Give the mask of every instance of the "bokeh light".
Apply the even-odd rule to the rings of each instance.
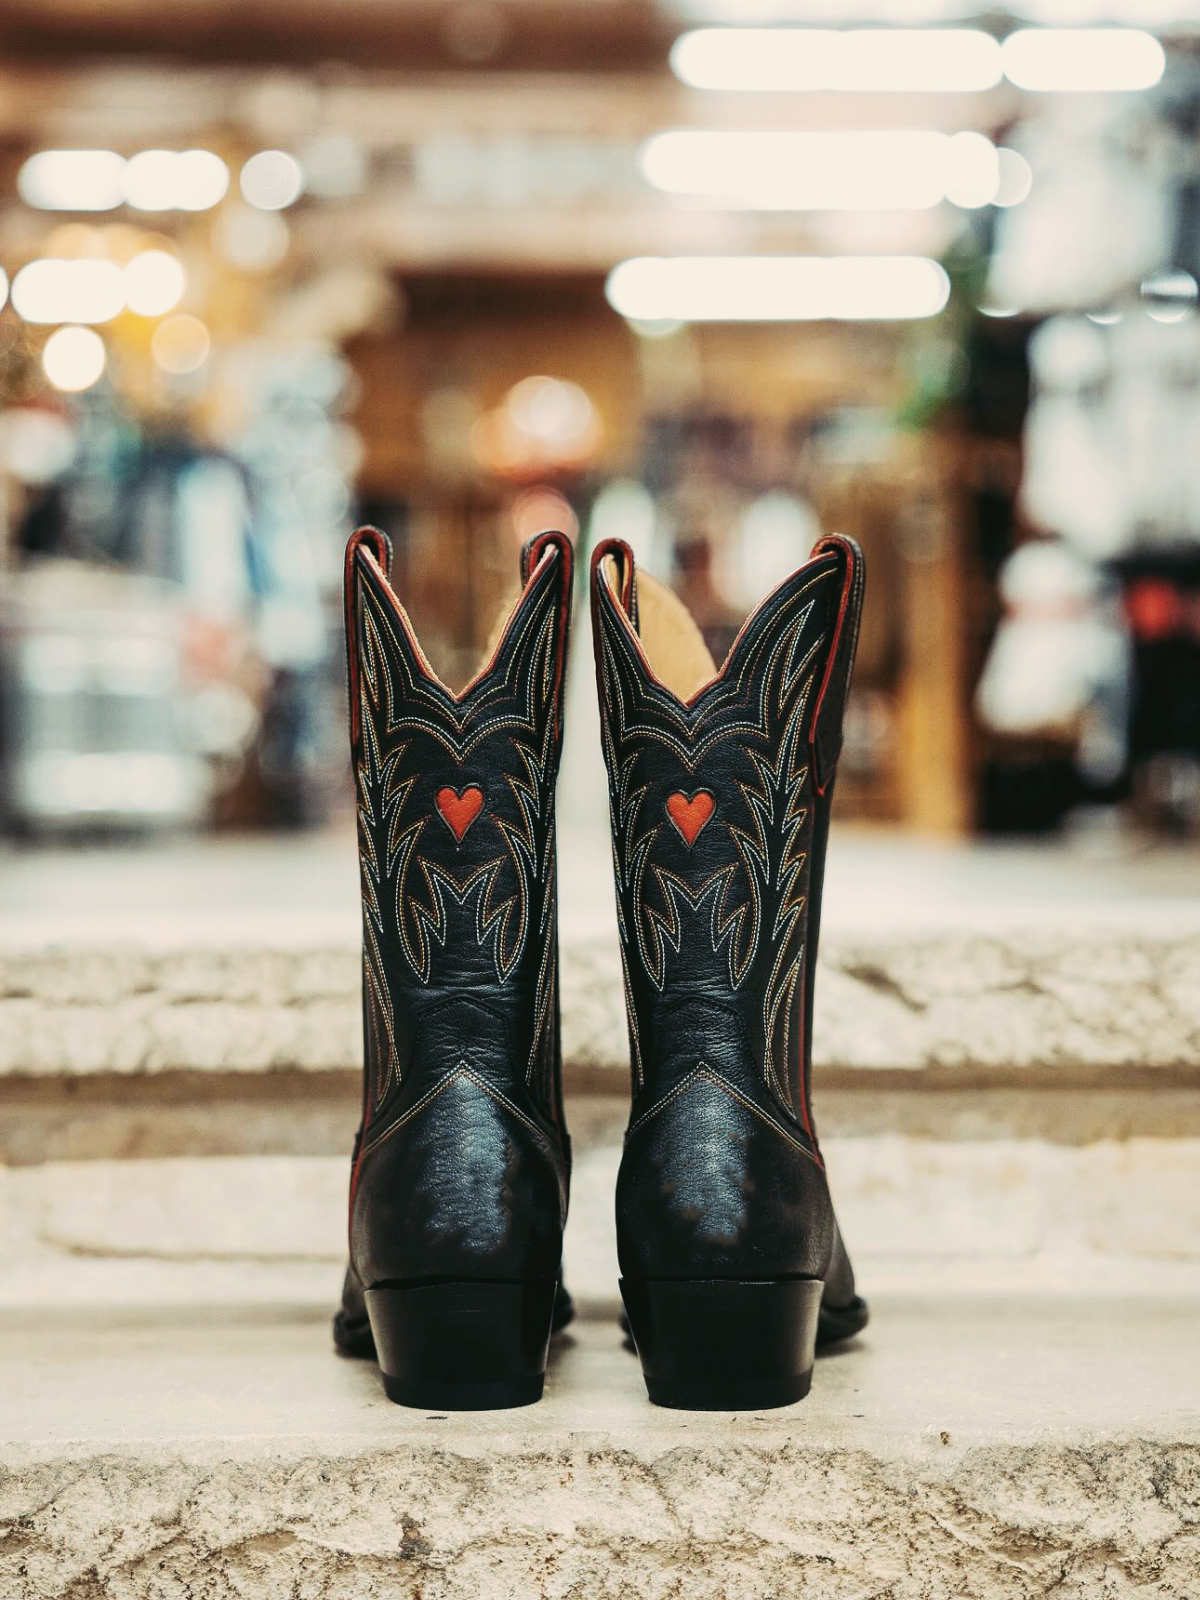
[[[39,210],[106,211],[118,207],[124,198],[122,184],[125,162],[122,156],[110,150],[63,149],[38,151],[24,162],[18,175],[18,192],[25,203]]]
[[[93,386],[103,374],[106,363],[105,343],[93,329],[81,326],[66,326],[56,330],[48,339],[42,353],[42,365],[48,379],[53,386],[64,392],[81,392]]]
[[[1135,28],[1024,28],[1009,34],[1001,48],[1005,76],[1020,89],[1041,92],[1126,92],[1150,88],[1162,78],[1166,60],[1162,44],[1151,34]]]
[[[692,87],[731,91],[978,92],[999,83],[1001,76],[1001,48],[992,36],[977,29],[854,29],[705,27],[683,34],[673,45],[669,59],[675,75]]]
[[[968,131],[956,134],[948,141],[945,198],[963,209],[977,209],[992,202],[998,190],[1000,177],[998,153],[991,141],[982,134]]]
[[[554,469],[575,470],[591,459],[601,440],[599,416],[589,395],[577,383],[545,375],[533,375],[512,386],[499,406],[476,420],[470,431],[470,447],[479,465],[501,476],[525,476]]]
[[[931,258],[892,256],[808,256],[690,257],[637,257],[621,263],[608,276],[605,295],[615,310],[633,320],[725,321],[888,320],[935,316],[949,301],[950,283],[944,268]]]
[[[251,157],[242,168],[239,181],[242,194],[249,205],[264,211],[274,211],[284,209],[294,203],[302,193],[304,182],[303,173],[299,163],[293,156],[281,150],[264,150]]]
[[[1033,185],[1033,173],[1029,163],[1020,152],[1007,147],[997,150],[997,186],[991,203],[1004,208],[1020,205],[1029,196]]]
[[[111,150],[67,149],[39,151],[27,159],[18,174],[18,191],[25,203],[40,210],[110,211],[124,204],[143,211],[202,211],[218,205],[227,191],[230,179],[228,165],[212,151],[197,148],[179,152],[166,149],[146,149],[127,158]]]
[[[123,176],[123,192],[126,203],[135,209],[150,212],[168,211],[174,208],[176,188],[176,152],[162,149],[148,149],[133,155],[126,164]]]
[[[539,485],[522,492],[514,502],[511,513],[513,526],[518,543],[522,545],[530,539],[545,531],[559,531],[573,539],[577,536],[579,527],[577,515],[563,494],[550,486]]]
[[[111,262],[97,259],[66,260],[42,258],[30,262],[17,273],[12,285],[12,306],[23,320],[37,324],[70,323],[103,323],[119,315],[125,304],[125,282],[121,269]]]
[[[1140,284],[1140,292],[1148,315],[1155,321],[1166,324],[1178,323],[1189,319],[1196,314],[1198,293],[1197,279],[1190,273],[1181,269],[1166,269],[1150,275]]]
[[[948,199],[966,208],[989,204],[998,189],[999,177],[997,150],[985,135],[968,130],[951,136],[936,130],[761,130],[685,129],[654,134],[643,146],[638,160],[646,180],[660,191],[725,207],[773,210],[922,210]]]
[[[135,255],[124,268],[125,297],[129,309],[142,316],[155,317],[172,310],[182,298],[186,287],[186,274],[178,259],[164,250],[150,249]]]
[[[275,212],[256,210],[244,204],[227,208],[220,218],[215,233],[215,245],[228,263],[244,272],[256,274],[271,271],[285,259],[290,245],[290,231],[284,218]]]
[[[595,408],[585,391],[576,383],[545,376],[532,376],[517,383],[510,392],[506,404],[514,426],[531,438],[554,444],[571,444],[585,437],[595,423]]]
[[[229,168],[221,158],[212,152],[202,149],[193,149],[179,153],[175,160],[173,203],[176,209],[193,212],[207,210],[218,205],[227,193],[230,182]]]
[[[669,339],[679,332],[685,325],[677,319],[670,318],[642,319],[630,319],[630,326],[634,333],[640,338],[652,341]]]
[[[163,372],[178,376],[189,375],[199,370],[208,358],[211,347],[210,334],[202,321],[192,315],[175,314],[163,320],[155,330],[151,343],[151,355]]]

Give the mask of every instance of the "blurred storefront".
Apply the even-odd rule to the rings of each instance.
[[[683,594],[719,658],[746,612],[830,528],[858,537],[873,570],[839,801],[841,817],[953,834],[1049,831],[1080,815],[1115,817],[1128,829],[1194,832],[1200,825],[1200,471],[1190,437],[1200,383],[1200,5],[1174,0],[979,8],[953,0],[742,6],[704,0],[640,3],[277,4],[94,8],[28,0],[0,16],[0,789],[5,829],[20,834],[316,824],[346,809],[338,584],[342,543],[356,520],[379,523],[395,542],[398,584],[444,677],[465,681],[512,585],[517,544],[548,525],[566,529],[581,547],[618,533]]]

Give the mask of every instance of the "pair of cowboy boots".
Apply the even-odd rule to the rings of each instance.
[[[615,1197],[622,1296],[651,1401],[665,1406],[754,1410],[794,1402],[809,1391],[815,1348],[856,1334],[867,1318],[838,1229],[809,1104],[813,983],[831,802],[863,594],[863,557],[851,539],[828,537],[750,616],[718,673],[691,617],[669,590],[637,573],[629,546],[612,540],[596,549],[591,570],[593,628],[632,1065],[632,1104]],[[351,740],[357,787],[363,907],[364,1095],[350,1184],[350,1266],[334,1336],[343,1352],[375,1356],[391,1400],[432,1410],[521,1406],[541,1397],[550,1335],[572,1316],[560,1269],[571,1163],[562,1092],[558,979],[555,806],[572,601],[572,544],[558,532],[533,538],[521,554],[521,593],[486,664],[458,695],[436,678],[390,581],[386,536],[365,528],[350,538],[345,573]]]

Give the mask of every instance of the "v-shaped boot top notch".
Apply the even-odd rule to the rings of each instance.
[[[599,548],[593,561],[596,581],[604,585],[636,641],[647,668],[660,685],[687,707],[693,706],[708,687],[723,677],[760,617],[767,614],[778,596],[798,578],[815,568],[820,560],[839,552],[847,562],[847,588],[855,581],[861,590],[861,554],[854,542],[840,535],[828,535],[817,542],[808,561],[787,576],[747,615],[723,662],[718,668],[696,622],[684,604],[666,585],[636,568],[630,548],[617,540]]]
[[[636,574],[636,631],[646,662],[659,682],[679,699],[686,702],[717,675],[717,666],[697,624],[685,605],[664,583],[639,569]],[[625,609],[626,600],[622,593],[624,574],[621,563],[614,553],[601,562],[601,575]]]
[[[514,621],[525,595],[548,562],[559,557],[557,536],[542,535],[524,555],[517,575],[520,587],[506,585],[483,648],[472,671],[457,688],[435,669],[428,656],[406,607],[392,586],[390,573],[381,561],[374,544],[364,540],[359,547],[360,556],[370,563],[428,678],[442,687],[453,699],[461,701],[487,673],[495,661],[505,634]],[[528,559],[530,554],[536,556],[535,562]]]
[[[717,666],[696,622],[683,602],[662,582],[644,573],[638,573],[640,634],[643,650],[653,671],[660,682],[681,700],[688,701],[717,674]]]

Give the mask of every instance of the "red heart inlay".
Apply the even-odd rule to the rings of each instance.
[[[439,813],[460,843],[470,827],[483,808],[484,798],[482,790],[476,785],[468,785],[460,792],[448,786],[442,788],[436,793],[435,802]]]
[[[694,845],[695,841],[716,810],[715,798],[708,791],[700,790],[690,796],[678,791],[669,795],[666,802],[668,815],[689,849]]]

